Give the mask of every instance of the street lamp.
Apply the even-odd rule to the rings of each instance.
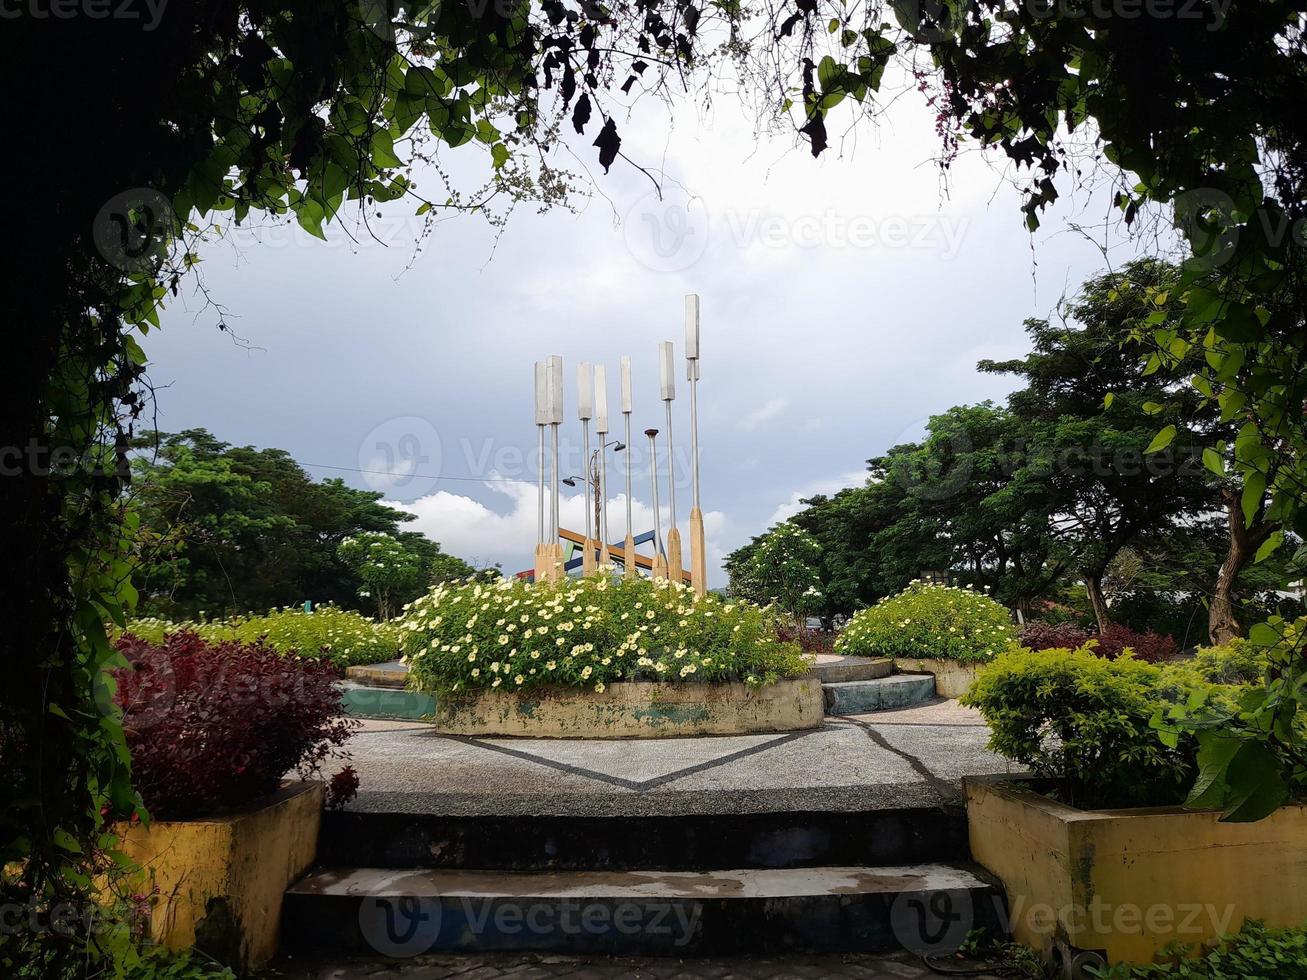
[[[692,464],[692,503],[690,515],[690,530],[691,578],[694,591],[700,596],[706,595],[706,565],[705,538],[700,499],[700,462],[698,441],[697,386],[700,376],[700,304],[698,294],[688,294],[685,298],[685,311],[687,376],[690,394],[691,452]]]
[[[586,485],[587,504],[593,500],[593,514],[594,526],[602,528],[606,522],[602,521],[605,499],[604,495],[603,464],[605,457],[600,455],[606,448],[619,453],[627,447],[620,441],[614,440],[604,443],[598,448],[591,452],[587,468],[587,476],[573,474],[561,480],[561,484],[575,488],[580,480]]]

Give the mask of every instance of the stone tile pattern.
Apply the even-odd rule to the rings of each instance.
[[[358,959],[336,962],[297,962],[286,959],[272,965],[263,977],[267,980],[471,980],[549,980],[556,977],[571,980],[672,980],[817,980],[824,978],[851,978],[855,980],[922,980],[940,977],[915,955],[904,952],[893,954],[796,955],[775,957],[742,957],[693,959],[616,957],[609,958],[530,954],[421,956],[406,960]],[[990,974],[969,974],[979,980],[997,980]]]

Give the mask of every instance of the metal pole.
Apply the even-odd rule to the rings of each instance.
[[[564,383],[562,358],[551,354],[546,361],[546,390],[547,415],[551,436],[551,456],[552,468],[551,479],[550,534],[542,557],[547,580],[554,581],[560,573],[562,562],[562,550],[559,541],[559,500],[560,496],[559,431],[564,415]]]
[[[538,543],[543,545],[546,541],[545,516],[545,446],[544,425],[538,425]]]
[[[656,462],[656,445],[655,440],[658,430],[654,429],[648,429],[644,431],[649,440],[651,457],[650,461],[654,525],[654,539],[655,551],[659,554],[663,554],[663,545],[660,522],[658,486],[658,480]]]
[[[665,401],[667,425],[667,446],[669,490],[669,524],[672,529],[677,527],[675,483],[673,457],[672,418],[672,400]]]
[[[700,458],[698,440],[697,405],[697,384],[700,378],[700,307],[698,294],[689,294],[685,298],[687,380],[690,388],[691,443],[692,451],[692,505],[690,515],[690,532],[691,580],[693,588],[698,596],[706,595],[706,547],[700,496]]]
[[[632,499],[631,424],[630,413],[624,413],[625,431],[626,479],[626,534],[629,538],[633,534]]]
[[[556,542],[560,526],[559,507],[560,484],[559,461],[559,425],[551,423],[552,445],[552,491],[551,514],[551,543]]]
[[[602,504],[598,518],[601,549],[606,549],[609,542],[607,522],[606,479],[606,453],[602,444],[599,451],[599,480],[597,488],[597,495]]]
[[[583,420],[583,459],[588,466],[590,459],[589,434],[589,420]],[[592,537],[591,516],[588,507],[584,507],[585,515],[585,536],[587,540],[587,550],[588,552],[589,542]],[[587,473],[587,485],[589,482],[589,474]]]

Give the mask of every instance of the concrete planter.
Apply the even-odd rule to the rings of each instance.
[[[557,687],[516,692],[482,691],[459,697],[440,696],[433,719],[438,729],[448,734],[600,739],[737,734],[801,730],[819,727],[825,714],[820,680],[811,676],[786,680],[754,690],[742,683],[690,683],[620,682],[609,684],[603,692],[569,687]]]
[[[142,891],[159,890],[149,923],[152,940],[177,951],[195,945],[239,972],[253,971],[277,953],[283,891],[309,869],[315,858],[325,787],[322,782],[288,783],[278,793],[238,812],[208,818],[174,821],[155,821],[147,826],[118,826],[122,850],[142,868]]]
[[[1061,958],[1064,964],[1097,959],[1094,952],[1112,962],[1151,962],[1162,947],[1173,942],[1199,944],[1238,929],[1246,918],[1258,918],[1273,926],[1299,926],[1307,917],[1307,804],[1288,805],[1257,823],[1220,823],[1218,812],[1162,808],[1086,811],[1060,804],[1033,790],[1034,783],[996,776],[966,778],[965,788],[971,850],[976,860],[1000,879],[1006,890],[1013,938],[1027,946]]]
[[[935,676],[935,693],[941,697],[955,699],[961,697],[970,687],[985,664],[977,662],[961,662],[953,660],[933,658],[914,658],[896,657],[894,661],[896,671],[903,673],[928,673]]]

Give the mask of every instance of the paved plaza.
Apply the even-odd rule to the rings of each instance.
[[[1009,763],[986,749],[987,730],[977,713],[944,700],[924,706],[861,716],[828,717],[820,728],[800,732],[735,736],[610,740],[569,740],[443,736],[424,723],[367,721],[348,745],[362,784],[351,810],[465,814],[514,814],[736,812],[783,809],[857,809],[938,805],[957,801],[962,776],[1010,771]]]

